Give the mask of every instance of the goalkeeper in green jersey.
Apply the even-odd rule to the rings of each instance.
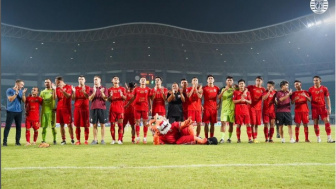
[[[47,128],[51,126],[53,137],[53,143],[56,144],[56,133],[57,135],[56,128],[56,123],[55,118],[56,120],[55,103],[55,91],[56,86],[52,83],[50,79],[46,79],[44,83],[45,84],[45,88],[42,92],[41,90],[40,96],[43,100],[42,106],[41,117],[41,126],[43,130],[42,131],[42,143],[46,143],[46,136]]]
[[[235,120],[234,117],[235,104],[233,102],[233,93],[235,90],[235,88],[233,84],[233,77],[229,76],[227,76],[226,81],[226,86],[221,89],[221,93],[217,96],[220,100],[221,108],[221,131],[222,133],[220,143],[224,143],[226,141],[224,140],[225,134],[226,126],[228,123],[229,127],[229,136],[227,142],[231,144],[231,138],[233,130],[233,125]]]

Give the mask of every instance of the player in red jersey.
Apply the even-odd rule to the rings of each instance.
[[[40,105],[42,105],[42,98],[38,96],[39,91],[37,87],[33,87],[31,93],[31,95],[27,97],[25,102],[26,116],[26,139],[27,143],[26,146],[31,145],[30,140],[30,128],[32,127],[34,131],[34,144],[35,146],[36,142],[38,135],[38,130],[40,126],[39,117],[39,113]]]
[[[183,119],[186,120],[188,119],[188,108],[189,102],[188,97],[186,91],[188,87],[188,83],[186,79],[184,78],[182,79],[181,80],[181,86],[183,94],[184,98],[185,96],[185,100],[182,104],[183,115]]]
[[[84,144],[88,146],[89,128],[90,124],[89,123],[89,99],[90,87],[85,85],[85,77],[81,74],[78,78],[78,86],[74,87],[72,85],[72,99],[75,101],[74,106],[74,124],[76,128],[75,133],[76,131],[76,136],[77,142],[74,144],[79,145],[81,144],[80,139],[81,128],[79,127],[84,127],[84,134],[85,140]]]
[[[112,79],[113,86],[112,87],[108,89],[109,98],[107,99],[111,102],[109,114],[109,119],[111,124],[110,128],[110,132],[112,137],[112,141],[111,144],[115,144],[115,125],[117,122],[118,126],[118,144],[122,144],[123,138],[123,129],[124,109],[124,101],[126,98],[126,89],[123,87],[119,86],[120,80],[119,82],[119,77],[115,76]]]
[[[151,109],[152,116],[153,116],[157,114],[162,116],[166,116],[165,103],[165,102],[167,99],[168,89],[164,87],[162,87],[162,78],[157,76],[155,79],[155,87],[152,89],[151,90],[150,94],[151,102],[152,106],[151,104],[152,110]]]
[[[301,85],[301,81],[297,80],[295,80],[294,85],[296,89],[296,91],[292,93],[291,99],[291,103],[294,104],[295,102],[295,115],[294,120],[296,124],[295,131],[296,141],[294,142],[299,142],[299,130],[301,122],[303,123],[304,127],[305,138],[305,142],[310,142],[308,138],[308,129],[309,117],[308,100],[310,103],[311,99],[307,91],[303,90],[302,89]]]
[[[202,112],[202,107],[201,100],[203,92],[202,85],[198,85],[198,78],[194,77],[192,80],[192,87],[187,88],[186,90],[187,96],[189,100],[188,107],[188,117],[192,119],[192,121],[196,122],[197,124],[197,128],[196,132],[198,133],[196,135],[198,138],[201,130],[201,124],[202,120],[201,116]]]
[[[62,138],[61,146],[66,144],[65,128],[64,130],[64,127],[66,123],[69,130],[69,131],[71,139],[71,143],[75,145],[74,139],[72,123],[71,106],[72,87],[69,85],[64,83],[63,78],[64,77],[59,76],[55,78],[55,83],[57,86],[56,91],[56,95],[58,100],[56,112],[56,123],[59,123],[61,128],[60,127]]]
[[[248,142],[249,143],[253,143],[252,138],[251,140],[252,134],[250,123],[250,118],[248,105],[251,104],[251,99],[250,94],[246,88],[245,87],[245,80],[241,79],[238,82],[239,90],[234,91],[233,96],[233,102],[235,105],[235,122],[237,125],[236,131],[238,140],[237,143],[241,143],[240,135],[241,131],[241,125],[245,124],[247,128]]]
[[[318,123],[319,117],[324,121],[325,125],[325,130],[327,134],[327,141],[328,143],[332,143],[336,142],[331,138],[331,129],[329,120],[329,116],[331,113],[331,105],[328,88],[324,86],[321,85],[321,77],[319,76],[314,76],[313,79],[314,86],[310,87],[308,91],[311,97],[311,102],[312,118],[314,121],[314,125],[315,133],[317,137],[317,142],[321,142],[319,126]],[[325,99],[326,97],[328,109],[326,108],[326,104]]]
[[[257,139],[258,131],[258,126],[261,125],[262,109],[262,96],[265,91],[266,91],[265,88],[262,87],[263,79],[261,76],[257,76],[255,80],[255,85],[251,85],[247,86],[247,88],[251,95],[251,100],[252,102],[250,106],[250,114],[252,129],[252,133],[253,141],[254,143],[258,143]]]
[[[275,83],[272,81],[268,81],[267,84],[267,89],[263,94],[262,101],[263,99],[263,107],[262,112],[263,116],[264,130],[265,142],[268,142],[273,143],[273,138],[275,122],[276,115],[275,114],[275,97],[276,91],[274,88]],[[270,127],[268,130],[268,126],[270,125]]]
[[[143,130],[144,134],[143,143],[147,144],[147,138],[146,140],[148,129],[147,125],[148,117],[148,112],[151,107],[149,108],[150,88],[146,86],[146,78],[141,78],[140,81],[140,86],[134,89],[134,95],[133,97],[128,103],[125,107],[127,108],[128,106],[134,102],[134,114],[136,125],[136,133],[137,137],[136,141],[137,145],[140,141],[140,123],[142,117],[143,125]]]
[[[132,138],[132,142],[134,145],[135,141],[135,130],[134,125],[135,127],[134,110],[134,102],[127,107],[127,108],[125,106],[124,110],[123,128],[123,131],[125,131],[125,127],[127,123],[129,123],[131,127],[132,131],[131,130]],[[126,100],[124,101],[124,105],[126,106],[131,99],[132,99],[134,95],[133,92],[135,87],[135,83],[134,82],[130,82],[128,85],[125,96],[126,96]],[[127,84],[124,85],[127,86]]]
[[[215,79],[214,79],[213,75],[208,75],[207,78],[207,87],[206,85],[203,89],[204,102],[203,106],[204,110],[203,115],[203,119],[202,119],[205,124],[204,128],[205,136],[206,138],[210,138],[208,137],[208,132],[209,128],[208,127],[209,123],[211,124],[210,129],[210,137],[214,137],[214,133],[215,129],[214,126],[216,122],[217,124],[217,113],[219,106],[217,102],[217,98],[219,93],[219,87],[215,86],[214,83]]]

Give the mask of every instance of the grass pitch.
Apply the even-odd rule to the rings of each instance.
[[[53,145],[49,148],[41,149],[36,146],[25,146],[25,129],[22,130],[21,146],[14,146],[15,128],[11,129],[8,140],[9,147],[1,147],[1,188],[107,188],[335,188],[335,144],[326,144],[326,135],[323,126],[321,128],[322,143],[317,143],[313,127],[309,127],[311,144],[302,142],[293,144],[289,143],[287,131],[285,127],[286,143],[280,143],[280,139],[274,138],[275,144],[264,143],[263,128],[259,127],[259,144],[248,144],[245,128],[242,128],[242,144],[237,144],[234,130],[231,144],[226,143],[215,146],[187,145],[167,145],[155,146],[151,144],[152,138],[149,131],[148,144],[131,144],[130,128],[125,134],[123,145],[110,145],[111,139],[108,128],[106,128],[106,145],[87,146],[83,145],[77,146],[68,144],[61,147],[59,127],[57,138],[58,145]],[[51,130],[47,132],[47,142],[52,143]],[[303,126],[300,130],[300,140],[304,141]],[[216,127],[216,137],[220,138],[219,128]],[[332,125],[332,133],[335,134],[335,127]],[[38,141],[41,141],[41,132],[40,130]],[[90,143],[92,139],[92,128],[90,134]],[[70,143],[68,131],[67,133],[68,143]],[[3,128],[0,133],[3,137]]]

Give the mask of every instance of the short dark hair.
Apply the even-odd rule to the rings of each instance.
[[[129,82],[128,87],[130,88],[134,88],[135,86],[135,82],[131,81],[133,82]]]
[[[245,80],[244,79],[240,79],[238,82],[239,85],[240,82],[244,82],[245,84]]]
[[[275,85],[274,81],[268,81],[267,84],[271,84],[273,87]]]
[[[182,78],[181,81],[186,81],[186,79],[184,78]]]
[[[51,79],[50,78],[46,78],[45,81],[48,80],[51,82]]]
[[[79,75],[79,77],[81,77],[85,78],[85,76],[83,75]]]
[[[317,78],[321,80],[321,77],[317,75],[313,77],[314,78],[312,79]]]
[[[294,83],[299,82],[297,83],[301,83],[301,81],[299,80],[295,80]]]
[[[280,82],[280,88],[283,88],[281,87],[285,85],[288,84],[288,81],[284,80]]]
[[[63,77],[61,76],[57,76],[55,79],[59,81],[63,81]]]
[[[18,79],[14,82],[17,83],[23,82],[23,80],[19,79]]]
[[[213,77],[214,79],[214,76],[210,74],[207,76],[207,80],[209,77]]]
[[[263,80],[262,76],[257,76],[256,79],[258,79]]]
[[[155,79],[158,78],[162,81],[161,82],[163,81],[161,77],[160,76],[156,76]]]
[[[194,78],[199,79],[197,77],[193,77],[192,79],[196,79]]]
[[[95,75],[94,78],[96,77],[100,79],[101,79],[101,77],[97,75]]]
[[[226,79],[233,79],[233,77],[231,76],[227,76]]]
[[[39,88],[36,86],[31,87],[33,88],[37,88],[37,91],[39,91]]]

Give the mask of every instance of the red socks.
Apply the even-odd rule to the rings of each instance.
[[[111,135],[113,140],[115,140],[115,123],[111,123],[110,129],[110,133]]]
[[[144,126],[143,125],[144,138],[148,137],[147,136],[148,127]]]
[[[76,131],[75,129],[76,135],[77,142],[78,141],[80,141],[80,135],[81,131],[79,126],[76,126]]]
[[[251,140],[252,134],[252,128],[251,127],[247,127],[247,131],[248,139]]]
[[[304,127],[305,139],[305,140],[309,140],[308,137],[309,132],[308,131],[308,127]]]
[[[26,129],[26,140],[29,144],[30,142],[30,129]]]
[[[316,136],[320,136],[320,131],[318,123],[317,125],[314,125],[314,128]]]
[[[210,136],[211,138],[214,137],[214,133],[210,133]]]
[[[330,123],[325,123],[325,130],[327,134],[327,136],[331,135],[331,130]]]
[[[299,141],[299,133],[300,127],[295,127],[295,133],[296,141]]]
[[[136,136],[139,137],[140,137],[140,126],[138,125],[135,126],[136,132]]]
[[[240,127],[237,127],[236,130],[237,139],[240,140],[241,131]]]
[[[268,127],[265,126],[264,129],[264,134],[266,141],[268,138]]]
[[[123,141],[123,124],[122,123],[118,123],[118,140]]]
[[[269,140],[273,140],[272,139],[274,132],[274,128],[270,128],[270,135]]]
[[[208,138],[208,132],[205,132],[205,138]]]

